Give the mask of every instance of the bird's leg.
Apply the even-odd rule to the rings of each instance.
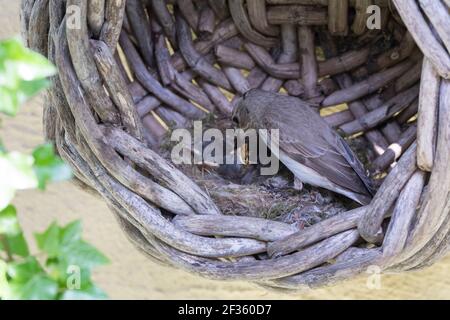
[[[298,178],[294,176],[294,183],[293,187],[295,190],[302,191],[303,189],[303,182]]]

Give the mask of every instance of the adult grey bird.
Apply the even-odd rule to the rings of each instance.
[[[368,204],[374,192],[371,181],[366,175],[364,167],[344,139],[340,136],[305,102],[297,98],[276,93],[268,92],[257,89],[253,89],[244,94],[233,110],[233,118],[242,129],[279,129],[279,141],[267,141],[267,137],[262,139],[267,145],[273,144],[279,151],[276,157],[303,183],[324,188],[343,195],[361,204]]]

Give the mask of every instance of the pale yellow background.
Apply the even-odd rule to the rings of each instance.
[[[81,219],[84,226],[84,236],[108,256],[113,263],[98,270],[95,274],[95,280],[112,298],[125,299],[284,299],[288,298],[305,299],[450,299],[450,281],[449,276],[450,256],[428,270],[400,275],[383,275],[381,279],[382,288],[378,290],[368,290],[365,277],[334,287],[307,292],[301,295],[289,296],[272,292],[268,293],[252,285],[241,282],[220,282],[207,280],[176,270],[159,266],[149,261],[136,250],[127,240],[118,227],[112,215],[100,200],[81,191],[69,183],[61,183],[48,188],[47,192],[32,191],[20,192],[14,202],[20,213],[20,219],[29,240],[33,232],[42,230],[53,220],[63,223],[76,219]],[[42,128],[41,121],[42,101],[39,97],[22,108],[17,119],[3,119],[0,134],[8,149],[13,150],[28,151],[43,141],[41,136]],[[19,34],[19,0],[0,0],[0,38]]]

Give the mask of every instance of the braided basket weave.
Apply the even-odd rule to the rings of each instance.
[[[180,0],[22,0],[23,36],[29,47],[47,56],[60,70],[47,94],[44,117],[46,138],[54,142],[60,155],[73,167],[78,182],[101,195],[115,214],[130,239],[153,260],[213,279],[252,281],[264,287],[290,291],[326,285],[354,277],[375,265],[385,272],[398,272],[423,268],[446,254],[450,243],[450,6],[448,0]],[[158,153],[162,139],[173,124],[177,127],[188,127],[192,120],[211,114],[229,117],[236,99],[250,89],[258,87],[270,91],[280,91],[313,102],[323,108],[347,103],[347,108],[325,116],[326,121],[349,138],[360,132],[375,156],[370,166],[384,178],[370,205],[343,212],[300,230],[287,223],[261,218],[223,214],[209,192]],[[381,29],[367,29],[368,9],[372,4],[380,9]]]

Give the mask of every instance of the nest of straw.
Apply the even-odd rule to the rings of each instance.
[[[213,279],[248,280],[264,287],[290,291],[326,285],[356,276],[374,264],[384,271],[398,272],[426,267],[447,253],[450,233],[449,211],[450,207],[450,18],[448,0],[246,0],[89,0],[22,0],[22,34],[29,47],[47,56],[60,70],[46,96],[44,120],[46,138],[54,142],[60,155],[73,167],[78,183],[104,198],[131,241],[153,260]],[[282,92],[312,102],[330,125],[337,129],[363,157],[380,187],[369,206],[353,207],[338,197],[313,188],[298,191],[288,175],[243,183],[239,174],[229,178],[212,168],[183,168],[170,162],[165,153],[167,135],[175,128],[190,128],[193,120],[206,119],[216,125],[227,123],[236,99],[251,88]],[[367,22],[374,4],[379,10],[380,29],[368,29]]]

